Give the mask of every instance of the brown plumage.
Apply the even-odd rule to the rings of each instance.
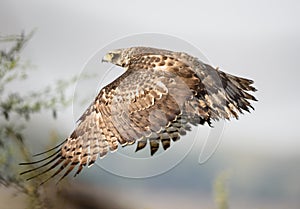
[[[253,108],[248,100],[257,100],[247,91],[255,91],[252,80],[238,77],[225,73],[216,68],[202,62],[198,59],[185,53],[145,47],[132,47],[134,48],[121,49],[109,52],[102,60],[122,67],[126,69],[125,73],[101,90],[93,102],[78,120],[78,125],[70,136],[60,145],[56,147],[57,151],[51,156],[39,161],[30,163],[23,163],[23,165],[45,162],[38,167],[24,172],[22,174],[30,173],[34,171],[49,167],[29,179],[45,174],[56,168],[56,170],[46,181],[63,171],[62,179],[78,166],[75,176],[80,173],[83,167],[93,165],[98,157],[104,157],[108,152],[117,150],[119,146],[137,144],[136,151],[145,148],[149,143],[151,155],[158,151],[160,144],[165,151],[171,146],[172,142],[177,140],[188,131],[190,131],[191,125],[204,124],[211,124],[211,120],[228,119],[232,117],[238,118],[238,114],[244,111],[249,111],[249,107]]]

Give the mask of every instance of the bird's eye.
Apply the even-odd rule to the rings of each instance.
[[[110,58],[113,59],[114,57],[114,53],[109,53]]]

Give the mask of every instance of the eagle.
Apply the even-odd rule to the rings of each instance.
[[[85,166],[92,166],[98,158],[103,158],[109,152],[115,151],[120,147],[136,144],[136,151],[143,149],[149,144],[151,156],[155,154],[160,146],[166,151],[177,140],[191,130],[191,126],[206,125],[211,126],[211,122],[221,119],[229,120],[233,118],[238,119],[240,113],[254,109],[249,100],[257,101],[255,97],[248,92],[256,91],[252,80],[228,74],[203,62],[197,58],[184,52],[175,52],[170,50],[147,47],[129,47],[110,51],[102,58],[102,62],[107,62],[126,69],[124,73],[109,84],[102,88],[94,100],[78,120],[76,128],[62,143],[51,149],[36,155],[47,155],[43,159],[32,162],[21,163],[21,165],[33,165],[38,164],[38,166],[22,172],[21,175],[32,174],[27,180],[49,173],[45,182],[64,171],[59,181],[68,175],[76,167],[74,177],[80,173]]]

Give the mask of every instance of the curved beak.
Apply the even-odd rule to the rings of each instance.
[[[112,57],[111,53],[107,53],[102,59],[101,62],[111,62]]]

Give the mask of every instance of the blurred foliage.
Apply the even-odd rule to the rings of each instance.
[[[50,85],[41,90],[32,92],[22,96],[19,92],[6,92],[6,88],[9,83],[15,82],[19,82],[26,79],[28,76],[28,69],[32,67],[28,61],[26,62],[20,59],[20,53],[24,46],[32,36],[32,33],[26,36],[22,33],[21,35],[9,36],[0,36],[0,43],[5,43],[10,42],[12,45],[9,50],[1,50],[0,53],[0,109],[1,113],[8,121],[13,114],[18,115],[18,118],[29,120],[31,114],[39,112],[46,109],[52,110],[54,119],[56,116],[56,109],[58,105],[66,107],[71,103],[71,99],[66,97],[65,93],[67,88],[76,81],[77,77],[75,76],[68,80],[58,80],[54,85]]]
[[[28,71],[33,67],[29,62],[21,59],[21,52],[24,47],[33,36],[33,32],[29,34],[22,33],[19,35],[12,35],[0,36],[0,116],[0,186],[13,187],[24,194],[28,195],[28,208],[47,208],[40,194],[40,190],[45,189],[40,187],[37,179],[26,183],[20,176],[18,170],[18,164],[20,160],[31,161],[31,157],[24,142],[25,138],[23,132],[32,115],[47,110],[51,112],[54,119],[57,115],[57,109],[66,107],[71,103],[71,99],[66,94],[67,89],[78,79],[75,76],[68,80],[59,80],[54,84],[47,86],[41,90],[31,92],[23,93],[10,88],[16,83],[24,81],[29,77]]]
[[[218,209],[229,209],[228,196],[227,184],[227,180],[228,180],[230,175],[228,171],[222,171],[216,178],[214,184],[214,191],[215,203]]]

